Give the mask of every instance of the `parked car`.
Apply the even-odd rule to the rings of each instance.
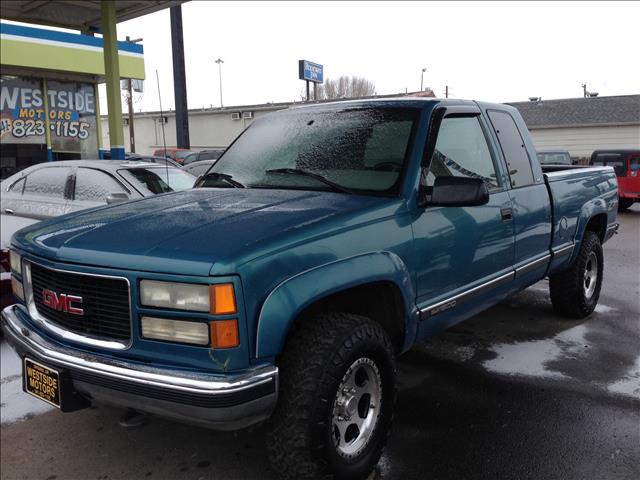
[[[195,177],[175,167],[165,167],[159,164],[134,161],[96,160],[72,160],[42,163],[32,166],[4,180],[0,185],[2,194],[1,207],[1,214],[38,219],[49,218],[84,209],[172,191],[192,188]]]
[[[541,165],[573,165],[570,154],[568,151],[559,151],[543,150],[539,150],[537,153],[538,160]]]
[[[222,149],[209,149],[191,153],[184,158],[183,165],[187,165],[191,163],[206,160],[216,160],[220,158],[225,151]]]
[[[201,160],[201,161],[189,163],[189,164],[183,167],[183,170],[197,177],[205,173],[217,160]]]
[[[182,164],[186,156],[194,152],[188,149],[172,148],[162,148],[154,150],[153,156],[162,157],[166,157],[171,159],[180,164]]]
[[[618,180],[619,196],[618,208],[621,212],[631,207],[633,203],[640,202],[640,149],[620,149],[618,150],[597,150],[593,152],[590,161],[590,165],[599,166],[610,166],[614,168]]]
[[[158,163],[163,165],[168,164],[168,165],[180,168],[181,165],[168,157],[160,156],[144,155],[144,154],[125,152],[125,161],[142,161],[154,163]],[[105,151],[103,154],[105,160],[110,160],[110,151]]]
[[[551,302],[558,315],[583,319],[595,310],[603,279],[603,244],[616,232],[616,175],[610,167],[547,171],[539,163],[527,127],[515,107],[449,99],[406,98],[340,102],[287,109],[255,120],[193,189],[77,214],[24,229],[13,236],[11,249],[21,260],[13,274],[23,300],[1,312],[5,337],[25,361],[26,391],[67,411],[105,402],[229,431],[267,420],[266,451],[280,478],[365,478],[379,459],[391,427],[396,393],[396,355],[548,276]],[[59,389],[42,390],[36,378],[58,385]]]

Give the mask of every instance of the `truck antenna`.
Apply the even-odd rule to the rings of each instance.
[[[156,68],[156,76],[158,92],[160,111],[161,116],[160,120],[162,131],[163,145],[165,161],[167,185],[169,188],[168,158],[167,157],[166,142],[164,120],[164,115],[162,107],[161,98],[161,93],[158,72]]]

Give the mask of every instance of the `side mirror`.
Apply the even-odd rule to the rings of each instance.
[[[487,187],[484,181],[479,178],[458,177],[450,176],[436,177],[431,194],[431,198],[426,205],[435,206],[452,207],[477,206],[487,204],[489,200],[489,195]]]
[[[107,204],[113,204],[118,203],[125,202],[129,200],[129,196],[125,193],[121,193],[120,192],[116,193],[112,193],[107,196],[106,199]]]

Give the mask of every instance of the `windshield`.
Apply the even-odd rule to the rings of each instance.
[[[166,168],[141,167],[117,170],[118,172],[137,188],[142,190],[143,194],[148,195],[164,193],[174,191],[179,191],[192,188],[195,180],[194,176],[177,168],[172,167]]]
[[[562,152],[543,152],[538,154],[538,159],[541,164],[571,165],[571,159],[568,153]]]
[[[185,151],[175,151],[175,158],[178,159],[182,159],[194,153],[188,150],[183,150]]]
[[[368,194],[397,194],[408,155],[411,137],[420,110],[404,108],[367,108],[335,111],[309,110],[296,110],[271,115],[258,120],[232,145],[203,178],[199,186],[210,187],[230,187],[229,178],[248,188],[262,188],[349,191]]]

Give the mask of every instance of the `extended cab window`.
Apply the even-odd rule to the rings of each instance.
[[[535,183],[530,161],[524,143],[524,141],[512,117],[508,113],[491,109],[488,113],[489,117],[497,136],[508,167],[512,187],[521,187]]]
[[[113,193],[129,193],[123,186],[109,175],[103,172],[94,169],[84,168],[79,168],[76,174],[75,191],[75,199],[80,200],[100,202],[106,201],[107,196]]]
[[[302,109],[279,113],[255,121],[225,153],[199,183],[200,187],[230,187],[230,181],[251,188],[348,191],[352,193],[397,195],[406,164],[413,132],[420,110],[409,108],[360,108],[339,110]]]
[[[498,187],[497,175],[494,163],[484,133],[477,117],[448,117],[443,119],[439,131],[427,178],[427,185],[432,187],[436,177],[449,176],[480,178],[486,183],[489,189]]]
[[[69,168],[57,167],[48,167],[34,171],[27,176],[23,195],[31,195],[62,199],[64,197],[67,180],[70,170]]]

